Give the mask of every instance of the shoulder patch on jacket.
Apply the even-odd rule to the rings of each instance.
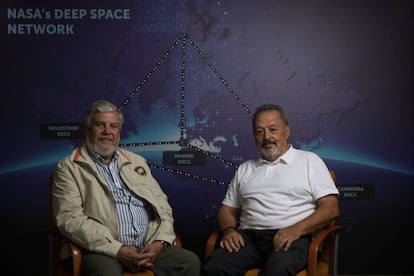
[[[144,168],[140,166],[139,166],[135,168],[135,170],[138,174],[142,176],[146,175],[146,172]]]

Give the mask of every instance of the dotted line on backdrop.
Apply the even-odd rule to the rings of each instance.
[[[187,41],[227,89],[242,108],[251,116],[253,115],[246,105],[237,94],[230,85],[201,50],[187,34],[185,33],[178,37],[146,75],[118,108],[121,112],[129,103],[132,98],[139,93],[144,85],[152,76],[164,62],[168,59],[171,54],[181,42],[182,55],[181,56],[181,95],[180,99],[181,103],[180,108],[180,141],[165,141],[121,144],[120,147],[133,147],[152,146],[178,144],[192,149],[196,151],[200,152],[209,157],[217,160],[229,166],[237,168],[237,165],[218,156],[209,152],[204,151],[199,148],[189,144],[184,140],[185,120],[184,116],[185,106],[185,87],[186,65]],[[151,164],[151,167],[170,172],[178,175],[182,175],[215,183],[224,184],[224,182],[210,178],[161,166],[159,165]]]

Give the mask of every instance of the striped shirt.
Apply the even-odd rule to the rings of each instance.
[[[106,184],[114,199],[117,214],[119,241],[125,245],[132,245],[140,248],[144,247],[143,243],[149,220],[149,216],[147,210],[147,205],[145,201],[130,191],[128,187],[122,182],[117,164],[118,154],[115,153],[114,157],[108,165],[99,155],[91,154],[93,159],[95,162],[99,171],[105,180]]]

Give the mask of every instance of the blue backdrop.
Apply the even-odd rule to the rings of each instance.
[[[1,73],[2,79],[3,157],[0,161],[2,248],[9,255],[1,267],[8,271],[23,271],[31,275],[47,275],[49,267],[48,212],[48,177],[57,162],[81,142],[77,126],[87,105],[98,99],[107,99],[120,106],[127,118],[121,141],[123,147],[143,155],[151,165],[153,173],[168,196],[175,213],[175,225],[184,245],[202,256],[207,235],[215,228],[214,215],[237,165],[258,154],[251,135],[250,115],[259,104],[272,102],[285,106],[292,128],[291,143],[296,147],[316,152],[336,172],[342,213],[338,223],[345,227],[339,238],[338,269],[340,274],[414,274],[411,252],[413,245],[413,137],[413,60],[412,1],[269,1],[131,1],[86,1],[59,3],[52,1],[1,1]],[[162,156],[169,151],[197,152],[191,164],[173,164]]]

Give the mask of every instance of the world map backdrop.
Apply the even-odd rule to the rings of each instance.
[[[139,153],[147,159],[154,175],[166,193],[174,210],[175,226],[185,246],[202,256],[208,234],[215,229],[214,216],[235,170],[240,163],[259,154],[252,137],[251,116],[257,106],[264,103],[276,103],[285,108],[292,130],[290,142],[293,146],[317,153],[336,174],[340,197],[341,216],[337,222],[345,227],[339,238],[338,267],[339,274],[413,274],[410,256],[396,254],[390,256],[380,252],[402,252],[413,247],[412,229],[413,201],[413,166],[412,7],[411,1],[183,1],[87,1],[76,3],[5,1],[1,2],[2,94],[1,108],[5,125],[2,139],[6,157],[0,161],[1,213],[7,226],[1,230],[11,261],[3,265],[13,271],[22,248],[37,254],[18,267],[35,275],[47,275],[49,250],[47,230],[49,207],[48,177],[59,160],[81,143],[78,127],[85,108],[96,99],[107,99],[119,106],[127,119],[122,131],[121,147]],[[183,156],[197,156],[179,163],[174,157]]]

